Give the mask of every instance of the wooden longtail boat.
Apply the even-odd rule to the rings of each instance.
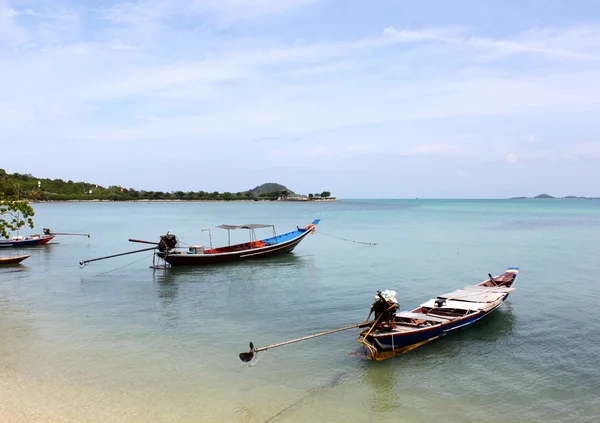
[[[402,312],[395,312],[397,305],[394,298],[395,294],[391,291],[392,295],[384,296],[380,292],[371,309],[375,312],[375,324],[362,330],[358,337],[358,341],[366,347],[372,359],[384,359],[388,356],[405,352],[457,330],[469,327],[485,317],[501,306],[511,292],[517,289],[513,287],[518,275],[518,268],[510,267],[504,274],[494,277],[489,274],[489,279],[476,285],[466,287],[431,299],[414,310]]]
[[[245,362],[259,361],[255,353],[278,347],[355,328],[361,328],[357,341],[366,347],[368,357],[373,360],[382,360],[411,350],[451,332],[471,326],[488,315],[501,306],[511,292],[515,291],[514,284],[517,278],[519,269],[511,266],[501,275],[494,277],[488,273],[489,279],[474,286],[467,286],[451,293],[440,295],[428,301],[417,308],[406,312],[397,312],[398,306],[394,291],[377,292],[376,300],[372,305],[366,321],[348,326],[258,348],[250,341],[250,351],[239,353],[240,359]],[[374,312],[374,320],[369,319]]]
[[[18,247],[22,247],[39,246],[44,245],[51,241],[55,236],[54,234],[46,235],[35,234],[30,236],[14,236],[10,239],[0,239],[0,248]]]
[[[31,256],[29,255],[21,255],[23,256],[4,257],[0,257],[0,265],[18,264],[29,257]]]
[[[78,262],[82,268],[92,262],[125,255],[148,251],[155,250],[154,257],[159,259],[159,264],[154,263],[152,267],[159,268],[186,266],[197,266],[230,262],[251,259],[270,257],[290,252],[309,234],[315,232],[315,226],[321,221],[317,218],[309,225],[277,236],[273,225],[255,224],[239,225],[223,225],[217,226],[229,231],[239,229],[248,229],[250,234],[250,242],[216,248],[212,248],[212,240],[209,248],[199,245],[192,245],[185,248],[179,246],[179,242],[176,236],[168,233],[161,236],[159,242],[148,241],[136,239],[130,239],[128,241],[154,245],[151,247]],[[257,240],[255,230],[261,228],[273,228],[273,236]],[[161,266],[160,261],[167,263]],[[210,229],[203,229],[209,232],[210,237]]]
[[[289,232],[277,235],[273,225],[256,224],[236,225],[219,225],[218,228],[229,230],[245,229],[249,230],[250,238],[249,242],[216,248],[206,248],[202,246],[190,246],[185,250],[179,247],[172,248],[157,252],[156,256],[172,266],[197,266],[252,259],[270,257],[290,252],[310,233],[314,233],[314,228],[321,220],[317,219],[304,228],[297,227],[297,229]],[[273,228],[273,236],[256,240],[255,228]]]
[[[23,247],[40,246],[48,244],[52,240],[58,235],[63,235],[86,236],[90,239],[90,234],[69,233],[65,233],[53,232],[48,228],[43,228],[43,234],[35,234],[28,236],[14,236],[10,239],[0,239],[0,249],[4,247]]]

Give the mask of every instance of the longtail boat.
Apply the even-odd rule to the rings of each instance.
[[[136,239],[129,239],[130,242],[153,244],[154,247],[117,254],[99,258],[81,261],[80,266],[84,267],[90,262],[144,251],[155,250],[155,258],[159,259],[159,264],[155,263],[152,267],[158,268],[188,266],[198,266],[270,257],[290,252],[309,234],[315,232],[315,227],[321,220],[316,218],[312,223],[305,227],[298,227],[294,230],[277,235],[274,225],[260,224],[230,225],[220,225],[216,227],[228,230],[228,239],[231,240],[231,231],[241,229],[249,230],[249,242],[225,246],[216,248],[212,248],[212,236],[207,228],[211,239],[209,248],[202,245],[190,245],[186,247],[182,247],[176,235],[167,233],[161,236],[159,242],[148,241]],[[268,238],[257,239],[255,229],[271,228],[274,234]],[[167,263],[160,265],[160,261]]]
[[[250,341],[250,351],[239,353],[240,359],[245,362],[253,361],[257,352],[309,339],[355,328],[361,328],[357,341],[366,348],[366,356],[373,360],[382,360],[409,351],[452,332],[469,327],[499,308],[511,292],[516,290],[513,286],[517,279],[519,267],[509,267],[504,274],[493,277],[490,273],[488,279],[476,285],[467,286],[461,289],[433,298],[410,311],[398,312],[398,304],[395,291],[378,291],[366,321],[341,328],[306,336],[292,340],[257,348]],[[369,320],[373,314],[375,319]]]
[[[31,256],[29,255],[20,255],[22,256],[4,257],[0,257],[0,265],[18,264],[29,257]]]
[[[0,239],[0,248],[15,247],[24,247],[39,246],[44,245],[50,242],[56,236],[53,234],[48,235],[44,234],[36,234],[28,236],[14,236],[9,239]]]
[[[53,232],[48,228],[43,228],[43,234],[35,234],[28,236],[14,236],[9,239],[0,239],[0,248],[7,247],[16,247],[18,248],[23,247],[40,246],[48,244],[51,241],[58,235],[81,236],[87,236],[89,239],[91,234],[71,233]]]
[[[228,230],[228,234],[232,230],[245,229],[249,231],[250,238],[249,242],[216,248],[206,248],[202,246],[191,246],[184,250],[177,247],[173,249],[158,252],[156,256],[173,266],[195,266],[269,257],[290,252],[309,234],[314,232],[314,227],[321,221],[317,218],[308,226],[277,235],[273,225],[259,224],[231,225],[220,225],[216,227]],[[255,230],[262,228],[272,228],[273,236],[257,240]]]
[[[501,306],[511,292],[517,290],[513,286],[517,278],[519,269],[511,266],[504,274],[493,277],[490,273],[488,279],[476,285],[467,286],[461,289],[445,294],[439,295],[410,311],[396,312],[397,304],[394,291],[388,291],[388,295],[383,295],[379,292],[371,309],[374,313],[376,323],[362,330],[358,337],[358,341],[366,347],[372,359],[384,359],[387,355],[405,352],[457,330],[467,328],[487,316]]]

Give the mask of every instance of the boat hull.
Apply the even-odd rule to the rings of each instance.
[[[157,256],[165,261],[172,267],[191,266],[199,266],[265,258],[277,256],[291,252],[308,234],[312,232],[312,228],[302,229],[263,240],[263,241],[273,242],[273,244],[260,247],[246,249],[238,251],[219,252],[215,253],[193,254],[182,252],[168,253],[170,252],[158,252]],[[283,242],[278,242],[278,240],[283,240]],[[293,236],[296,232],[297,236]]]
[[[499,304],[491,310],[486,312],[481,312],[472,314],[461,319],[456,320],[440,325],[404,333],[393,333],[373,336],[373,340],[376,345],[377,349],[381,351],[397,349],[426,341],[436,339],[451,332],[469,327],[490,314],[498,308],[501,304]]]
[[[509,268],[504,274],[483,282],[475,286],[469,286],[451,293],[442,295],[423,304],[419,308],[406,312],[396,313],[393,319],[384,327],[371,329],[362,333],[359,337],[359,342],[363,343],[370,351],[373,359],[378,359],[378,352],[406,351],[408,347],[420,345],[455,331],[469,327],[481,320],[499,308],[513,290],[512,286],[516,281],[518,273],[518,268]]]
[[[39,246],[44,245],[51,241],[54,237],[53,235],[49,236],[44,236],[37,238],[29,238],[21,240],[0,240],[0,248],[17,248],[24,247]]]
[[[29,255],[21,255],[23,256],[4,257],[0,257],[0,265],[4,265],[17,264],[31,256]]]

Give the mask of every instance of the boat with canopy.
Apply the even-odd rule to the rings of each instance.
[[[130,242],[150,244],[155,245],[149,248],[122,253],[100,258],[81,261],[79,265],[83,267],[91,262],[133,253],[155,250],[153,267],[158,268],[188,266],[199,266],[270,257],[291,252],[308,235],[315,232],[315,228],[321,219],[315,219],[312,223],[304,227],[298,227],[294,230],[278,235],[273,224],[251,224],[237,225],[223,224],[216,227],[228,231],[228,245],[221,247],[213,247],[210,229],[204,229],[209,232],[210,239],[210,246],[198,245],[183,246],[176,235],[168,233],[160,237],[159,242],[148,241],[136,239],[129,239]],[[231,233],[235,230],[249,230],[249,241],[231,245]],[[256,229],[272,228],[272,235],[261,239],[257,238]]]

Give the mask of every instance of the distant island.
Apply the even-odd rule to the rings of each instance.
[[[100,185],[86,182],[74,182],[70,180],[39,178],[35,177],[30,174],[9,174],[4,170],[0,168],[0,198],[28,200],[32,202],[57,201],[307,201],[337,201],[328,190],[319,193],[297,194],[283,185],[275,183],[265,183],[247,191],[232,193],[233,192],[179,191],[168,192],[139,190],[117,186],[104,187]]]
[[[562,197],[556,197],[546,194],[540,194],[534,197],[523,197],[525,196],[517,197],[512,197],[509,199],[600,199],[600,197],[585,197],[571,196],[573,195]]]

